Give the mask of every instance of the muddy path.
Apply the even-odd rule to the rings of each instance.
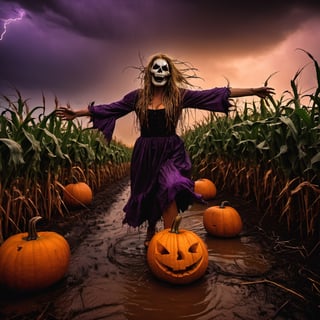
[[[108,319],[117,320],[182,319],[186,320],[279,319],[319,319],[319,295],[315,295],[319,256],[319,252],[315,252],[312,259],[307,261],[291,240],[283,239],[273,231],[266,232],[268,225],[264,228],[257,226],[262,217],[253,204],[220,192],[208,205],[217,205],[227,199],[240,214],[244,223],[243,231],[239,237],[231,239],[219,239],[208,235],[204,229],[202,219],[203,212],[207,206],[196,204],[188,211],[184,212],[181,227],[195,232],[207,243],[209,254],[209,266],[203,278],[191,284],[182,286],[169,284],[156,279],[147,266],[145,249],[143,245],[146,229],[135,230],[122,225],[123,214],[122,209],[129,195],[129,180],[126,178],[109,186],[103,191],[97,193],[90,208],[76,211],[66,220],[59,219],[49,224],[42,222],[39,227],[56,231],[64,235],[70,244],[72,251],[71,261],[68,273],[62,281],[43,292],[26,296],[16,296],[1,289],[0,296],[0,319],[11,320],[33,319],[42,320],[89,320]],[[163,228],[159,222],[158,229]]]

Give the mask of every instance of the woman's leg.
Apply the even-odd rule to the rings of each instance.
[[[164,229],[171,228],[172,225],[174,220],[178,213],[177,205],[175,201],[173,201],[169,206],[163,213],[162,215],[164,224]],[[147,229],[147,233],[146,238],[144,243],[147,248],[148,246],[150,241],[155,233],[155,226],[149,225]]]
[[[164,229],[171,228],[173,222],[175,218],[178,214],[178,210],[177,206],[176,201],[173,201],[169,206],[163,213],[162,215],[164,224]]]
[[[155,230],[156,230],[154,225],[149,225],[147,229],[146,238],[144,242],[145,247],[148,247],[150,241],[154,235],[155,234]]]

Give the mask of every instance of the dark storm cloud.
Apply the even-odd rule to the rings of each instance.
[[[269,41],[277,41],[283,38],[313,14],[319,14],[320,8],[320,1],[242,1],[232,5],[230,1],[192,0],[96,0],[79,0],[75,1],[55,0],[10,0],[32,13],[46,16],[47,22],[54,23],[87,37],[111,40],[135,42],[156,41],[182,41],[188,45],[194,42],[219,43],[227,43],[231,41],[238,43],[242,42],[246,43],[254,41],[262,46]]]
[[[139,51],[145,52],[152,49],[161,50],[171,48],[189,53],[211,50],[216,56],[251,55],[267,50],[284,39],[308,19],[314,15],[319,15],[319,1],[267,1],[242,1],[232,5],[230,1],[192,0],[79,0],[75,1],[63,0],[0,0],[0,22],[22,7],[26,12],[23,25],[24,29],[15,28],[15,38],[10,33],[0,45],[1,86],[3,81],[31,89],[78,90],[87,86],[92,78],[96,82],[103,78],[106,70],[112,74],[120,57],[137,56]]]

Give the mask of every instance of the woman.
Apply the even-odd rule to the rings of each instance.
[[[154,234],[157,222],[163,217],[164,228],[169,228],[178,213],[186,210],[195,199],[201,200],[201,196],[194,193],[194,182],[190,179],[191,167],[190,158],[186,152],[183,141],[176,133],[176,129],[184,108],[194,108],[223,113],[227,114],[230,106],[229,98],[256,95],[262,99],[274,93],[273,88],[265,87],[241,89],[226,87],[207,90],[193,90],[187,89],[190,85],[187,75],[177,67],[172,59],[164,54],[157,54],[152,57],[148,65],[142,71],[142,88],[130,92],[119,101],[102,105],[91,105],[81,110],[75,111],[69,108],[57,108],[57,115],[65,120],[72,120],[77,117],[90,116],[93,122],[93,127],[102,131],[109,142],[111,139],[117,119],[131,112],[136,113],[141,135],[135,143],[132,156],[131,167],[131,194],[124,208],[125,216],[122,222],[133,227],[138,227],[147,221],[148,225],[145,243],[146,247]]]

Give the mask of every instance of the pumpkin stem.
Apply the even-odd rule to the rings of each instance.
[[[225,208],[227,206],[231,206],[230,202],[228,201],[222,201],[220,205],[220,208]]]
[[[28,229],[28,236],[24,239],[28,241],[35,240],[39,237],[38,236],[36,229],[36,222],[43,218],[40,216],[35,216],[29,220]]]
[[[182,219],[182,217],[179,213],[175,218],[175,219],[172,224],[170,232],[173,233],[177,233],[178,235],[179,231],[179,227]]]

